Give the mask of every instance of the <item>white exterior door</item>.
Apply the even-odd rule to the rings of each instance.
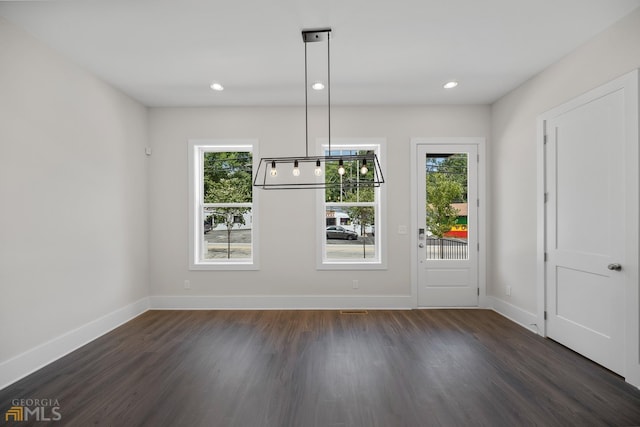
[[[465,307],[478,305],[478,148],[476,144],[420,144],[416,146],[417,196],[417,222],[415,230],[418,236],[418,274],[418,307]],[[455,224],[447,223],[447,209],[450,217],[454,211]],[[450,201],[447,198],[450,193],[454,195]]]
[[[630,261],[625,250],[629,236],[626,200],[627,191],[636,187],[627,183],[627,130],[624,91],[614,86],[607,90],[602,89],[558,108],[546,115],[544,123],[546,138],[545,150],[546,198],[546,294],[547,336],[565,345],[617,373],[624,375],[625,351],[625,285]]]

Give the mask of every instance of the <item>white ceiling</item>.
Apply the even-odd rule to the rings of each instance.
[[[608,27],[640,5],[640,0],[229,0],[50,0],[46,1],[0,1],[0,16],[21,27],[121,90],[149,106],[296,105],[304,104],[304,45],[300,33],[303,28],[331,27],[332,105],[447,104],[491,103]],[[309,45],[309,70],[326,70],[326,45],[314,43]],[[441,86],[451,78],[460,81],[458,88],[447,91]],[[310,103],[326,102],[326,94],[311,93]],[[216,93],[208,87],[213,80],[222,83],[226,90]]]

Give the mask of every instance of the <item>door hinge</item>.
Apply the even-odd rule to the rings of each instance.
[[[544,262],[547,262],[548,260],[548,253],[545,252],[544,255]]]
[[[547,320],[547,311],[544,311],[544,320]]]
[[[480,290],[481,289],[477,288],[477,295],[480,296]]]
[[[480,160],[480,156],[478,153],[477,155],[477,162],[478,164]]]
[[[548,202],[549,196],[548,192],[545,192],[544,195],[544,203],[547,203]]]
[[[547,134],[544,134],[543,137],[543,144],[547,144]]]
[[[479,253],[480,249],[480,244],[478,241],[477,246],[477,250]]]
[[[479,209],[480,206],[480,202],[478,198],[477,200],[477,206]]]

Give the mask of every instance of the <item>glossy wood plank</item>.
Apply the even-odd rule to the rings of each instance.
[[[533,425],[556,426],[640,425],[640,392],[610,372],[555,343],[539,337],[492,312],[483,310],[417,310],[409,311],[370,311],[366,314],[342,314],[338,311],[150,311],[0,392],[0,420],[15,398],[48,398],[59,400],[62,420],[54,425],[153,426],[521,426]],[[22,422],[15,425],[37,425],[31,422]]]

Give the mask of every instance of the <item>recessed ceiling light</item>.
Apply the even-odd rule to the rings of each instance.
[[[221,84],[217,83],[212,83],[210,87],[211,87],[211,89],[216,91],[220,91],[224,90],[224,88]]]
[[[321,82],[316,82],[310,87],[315,90],[323,90],[325,87],[323,83]]]
[[[443,87],[446,89],[451,89],[456,87],[457,85],[458,87],[458,82],[454,81],[450,81],[446,83],[445,83]]]

